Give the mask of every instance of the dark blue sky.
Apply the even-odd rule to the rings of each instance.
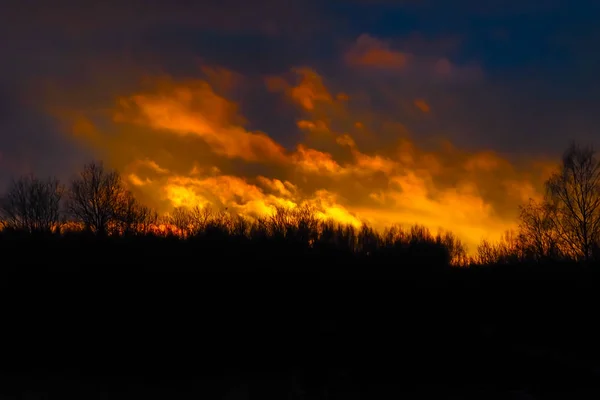
[[[286,73],[294,66],[309,66],[321,74],[331,89],[356,93],[368,93],[372,110],[385,114],[394,113],[394,92],[427,99],[433,111],[427,120],[398,114],[398,119],[410,129],[416,141],[426,143],[428,136],[445,137],[465,149],[492,149],[504,154],[558,155],[570,139],[598,142],[600,98],[599,1],[440,1],[426,0],[386,1],[266,0],[177,1],[42,1],[10,0],[4,2],[0,24],[0,181],[15,173],[29,171],[65,174],[95,154],[89,148],[72,139],[50,110],[54,107],[109,108],[117,95],[133,93],[142,75],[163,72],[176,77],[193,77],[199,73],[199,64],[218,65],[240,72],[250,83],[232,95],[253,128],[262,129],[284,145],[293,146],[299,139],[293,128],[293,111],[282,108],[276,99],[266,97],[259,87],[260,76]],[[412,75],[395,74],[389,70],[365,71],[349,67],[344,57],[364,33],[378,39],[391,50],[417,56],[422,62]],[[420,73],[431,59],[446,58],[458,68],[470,68],[460,79],[438,82]],[[469,79],[475,69],[482,74],[476,79]]]

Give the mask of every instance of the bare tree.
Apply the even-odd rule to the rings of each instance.
[[[250,221],[246,218],[240,215],[237,215],[232,218],[231,223],[231,234],[235,237],[240,238],[244,237],[248,237],[249,233],[250,233],[251,225]]]
[[[318,233],[319,221],[317,217],[315,208],[308,205],[304,205],[294,209],[294,214],[297,226],[295,232],[297,240],[303,243],[311,245],[318,239]]]
[[[0,198],[0,212],[4,221],[3,225],[6,228],[31,232],[51,232],[58,227],[60,220],[60,205],[64,190],[58,179],[52,178],[41,180],[32,175],[27,175],[11,182],[5,195]]]
[[[488,240],[484,239],[477,247],[476,263],[482,265],[490,265],[498,263],[500,256],[496,246]]]
[[[119,223],[121,232],[125,235],[146,234],[149,230],[151,225],[156,224],[158,217],[157,213],[146,206],[138,202],[135,198],[132,193],[128,191],[124,191],[121,200],[122,203],[119,207],[118,223]]]
[[[93,162],[86,165],[78,177],[73,180],[68,194],[67,209],[72,216],[84,224],[86,228],[100,235],[106,235],[111,225],[119,222],[119,218],[123,215],[124,199],[125,193],[120,176],[116,171],[105,170],[102,163]]]
[[[477,247],[477,255],[475,258],[475,262],[481,265],[506,264],[511,264],[520,262],[524,260],[524,253],[520,235],[511,230],[505,231],[505,232],[498,242],[492,242],[484,239]]]
[[[180,234],[185,237],[189,235],[192,225],[192,215],[189,209],[184,207],[175,207],[166,220],[169,224],[177,228]]]
[[[286,238],[291,231],[293,226],[296,224],[295,217],[291,209],[286,207],[280,206],[275,206],[275,212],[269,216],[267,224],[269,232],[273,237]]]
[[[564,154],[561,169],[552,175],[546,184],[547,188],[547,200],[553,211],[552,221],[555,229],[565,243],[575,253],[577,258],[588,260],[592,253],[593,248],[600,238],[600,163],[592,146],[582,147],[573,143]]]
[[[212,221],[215,217],[215,213],[210,205],[207,205],[203,207],[198,206],[194,206],[189,212],[189,222],[192,227],[192,234],[197,234],[201,232],[206,230],[208,226]]]
[[[450,263],[455,266],[463,267],[467,266],[469,262],[469,258],[467,254],[467,249],[466,245],[462,243],[463,242],[450,231],[444,232],[439,232],[436,238],[436,242],[442,244],[448,251],[450,259]]]
[[[547,259],[556,259],[562,256],[561,245],[561,239],[554,227],[555,209],[548,202],[537,202],[531,199],[528,204],[520,207],[519,241],[521,242],[525,256],[528,259],[539,261]]]

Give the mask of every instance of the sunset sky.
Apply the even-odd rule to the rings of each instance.
[[[540,195],[544,180],[570,140],[599,144],[600,106],[600,3],[596,1],[345,0],[91,1],[50,1],[4,0],[0,15],[0,184],[3,188],[11,177],[30,172],[68,179],[86,162],[98,158],[119,171],[139,199],[163,213],[177,206],[214,204],[248,215],[268,214],[274,205],[314,205],[323,216],[354,224],[367,222],[378,228],[395,223],[421,223],[433,229],[451,229],[472,248],[483,238],[495,238],[517,224],[518,205]]]

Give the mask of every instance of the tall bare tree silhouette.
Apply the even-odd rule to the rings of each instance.
[[[573,142],[564,154],[560,170],[554,173],[546,183],[548,201],[551,208],[551,220],[560,237],[575,255],[576,258],[581,258],[587,261],[591,257],[592,249],[600,238],[600,161],[593,147],[589,146],[579,146]]]
[[[124,209],[127,203],[125,199],[126,194],[118,171],[106,170],[101,162],[93,162],[85,165],[83,170],[71,183],[67,201],[67,211],[75,218],[84,224],[87,229],[100,235],[106,235],[111,224],[118,223],[120,218],[125,214]]]
[[[529,203],[520,207],[519,239],[522,243],[523,249],[527,256],[525,257],[538,261],[549,259],[556,259],[562,256],[560,236],[555,228],[554,219],[555,215],[554,208],[547,202],[537,202],[531,199]]]

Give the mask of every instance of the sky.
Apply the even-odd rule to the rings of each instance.
[[[600,101],[599,2],[544,1],[324,0],[115,1],[58,1],[4,0],[0,20],[0,185],[21,174],[54,175],[68,182],[86,162],[96,159],[119,171],[137,198],[163,213],[178,207],[210,204],[250,216],[269,214],[275,206],[313,205],[323,217],[357,225],[366,222],[379,229],[392,224],[423,224],[432,229],[452,230],[472,248],[483,238],[493,238],[517,226],[518,205],[541,195],[546,178],[571,140],[597,145]]]

